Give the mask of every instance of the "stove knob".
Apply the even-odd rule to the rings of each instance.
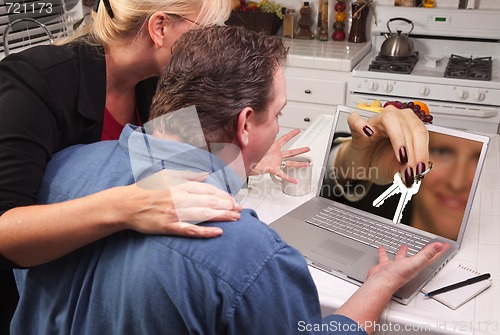
[[[378,86],[379,86],[377,82],[375,81],[370,81],[369,83],[368,81],[368,86],[369,90],[373,91],[377,91],[378,90]]]
[[[461,100],[466,100],[469,95],[468,91],[464,89],[459,89],[457,93],[457,97]]]
[[[430,92],[430,88],[427,86],[422,86],[419,90],[420,95],[424,96],[428,96]]]
[[[393,89],[393,85],[391,83],[387,82],[388,83],[383,84],[382,89],[384,92],[388,93],[392,91]]]
[[[477,91],[474,95],[474,100],[478,102],[483,101],[485,99],[486,95],[484,91]]]

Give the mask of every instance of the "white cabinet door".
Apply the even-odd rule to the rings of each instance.
[[[287,83],[287,95],[288,103],[283,111],[283,115],[280,119],[280,125],[283,132],[292,128],[307,129],[312,122],[320,115],[333,113],[337,105],[344,105],[346,101],[347,85],[351,76],[351,72],[343,72],[303,68],[289,67],[285,72]]]
[[[280,126],[282,128],[286,128],[293,129],[295,128],[304,129],[308,128],[311,123],[322,114],[333,114],[336,108],[336,105],[326,105],[293,101],[289,101],[285,107],[282,112],[282,115],[279,120]]]
[[[314,79],[310,78],[287,76],[287,96],[289,101],[298,101],[332,105],[345,104],[347,85],[347,81],[337,81],[322,79]]]
[[[312,103],[332,105],[345,104],[347,88],[347,84],[351,76],[351,72],[343,72],[323,70],[299,68],[295,68],[291,67],[286,69],[287,96],[289,101],[313,102]]]

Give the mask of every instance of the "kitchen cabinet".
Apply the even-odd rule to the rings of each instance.
[[[332,114],[337,105],[346,103],[348,83],[351,77],[351,72],[354,67],[371,49],[371,42],[361,43],[351,43],[347,41],[326,41],[283,38],[283,42],[288,49],[287,64],[285,75],[286,79],[288,102],[280,119],[280,136],[294,128],[305,129],[322,114]]]
[[[281,129],[280,134],[295,128],[307,129],[311,123],[323,114],[331,114],[335,109],[336,105],[345,104],[346,100],[347,85],[352,72],[334,71],[293,67],[288,67],[285,72],[288,102],[279,121]]]

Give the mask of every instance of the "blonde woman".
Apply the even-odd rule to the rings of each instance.
[[[54,205],[36,205],[37,192],[46,164],[54,153],[72,145],[117,138],[126,123],[141,124],[146,121],[148,109],[156,87],[157,79],[168,63],[173,43],[185,32],[205,26],[224,24],[230,13],[231,0],[98,0],[92,13],[93,21],[69,40],[52,46],[40,46],[6,57],[0,64],[0,262],[3,268],[28,267],[48,262],[101,238],[121,230],[130,229],[149,234],[171,234],[198,237],[215,237],[223,233],[221,229],[190,224],[186,221],[203,221],[208,218],[223,220],[237,220],[241,209],[226,193],[208,185],[193,181],[205,177],[198,175],[182,176],[190,181],[175,188],[159,190],[145,190],[135,185],[117,187],[88,196]],[[282,158],[294,153],[280,151],[281,146],[297,133],[292,133],[288,137],[280,139],[273,148],[275,167],[261,168],[264,172],[278,171]]]

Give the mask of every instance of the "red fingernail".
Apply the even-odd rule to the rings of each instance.
[[[368,125],[367,125],[363,127],[363,132],[369,137],[371,137],[372,136],[374,132],[373,131]]]
[[[400,162],[400,163],[404,164],[408,162],[407,152],[405,147],[403,146],[401,146],[399,150]]]
[[[414,182],[413,170],[411,167],[407,167],[407,168],[405,171],[405,183],[407,187],[411,187]]]
[[[425,171],[426,167],[425,163],[422,162],[418,163],[418,164],[416,168],[416,172],[418,176],[419,175],[423,173]]]

